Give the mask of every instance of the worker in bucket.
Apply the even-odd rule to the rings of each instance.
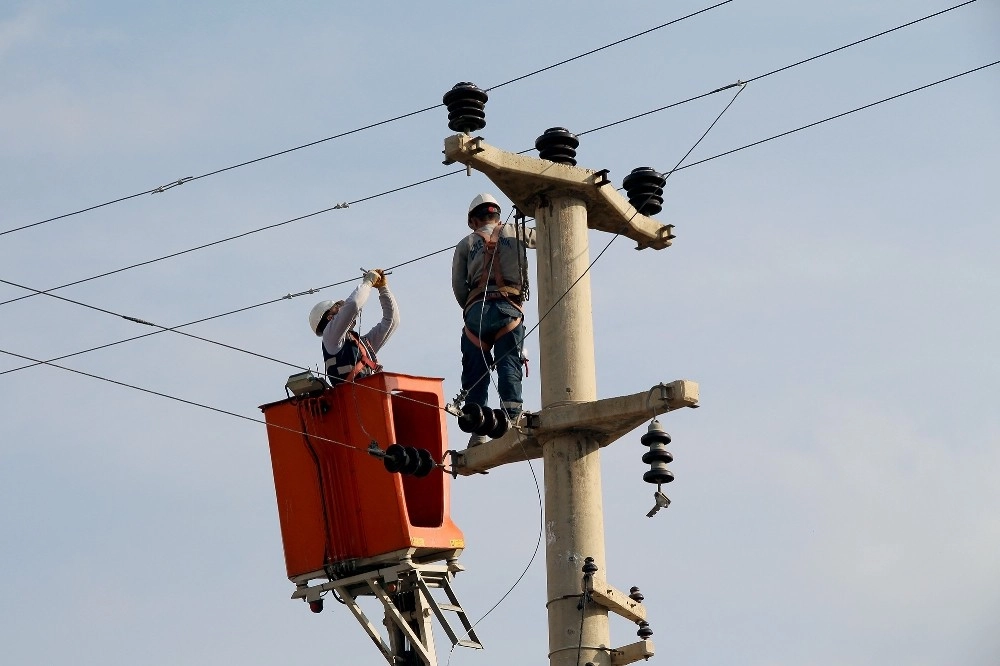
[[[486,408],[491,369],[495,368],[501,408],[512,423],[522,411],[523,343],[524,336],[523,305],[527,283],[527,264],[525,248],[535,248],[535,229],[518,230],[517,225],[500,223],[501,206],[491,194],[484,193],[476,196],[469,205],[467,223],[472,232],[457,244],[453,258],[452,285],[455,298],[463,309],[464,325],[461,342],[462,360],[461,382],[466,403],[475,403]],[[488,436],[473,434],[468,445],[475,446],[488,440]]]
[[[316,304],[309,313],[309,324],[312,331],[322,338],[322,349],[326,374],[333,384],[363,378],[381,371],[376,355],[399,325],[398,306],[388,287],[385,271],[378,269],[365,271],[362,282],[345,300],[335,301],[326,300]],[[383,318],[365,334],[360,336],[354,329],[359,319],[361,310],[369,297],[372,288],[377,289]]]

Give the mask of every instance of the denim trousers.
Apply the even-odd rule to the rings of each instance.
[[[489,383],[489,368],[486,362],[495,363],[501,406],[509,416],[516,416],[522,409],[522,383],[523,373],[521,353],[525,330],[522,320],[513,330],[496,340],[490,352],[485,352],[470,341],[463,331],[461,343],[462,357],[462,388],[468,392],[466,401],[487,406]],[[482,340],[491,338],[499,331],[516,319],[522,318],[522,313],[514,306],[503,299],[476,303],[465,313],[465,323],[469,330]]]

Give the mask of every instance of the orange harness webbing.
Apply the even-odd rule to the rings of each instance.
[[[503,299],[521,311],[522,307],[514,298],[520,297],[521,291],[519,287],[508,286],[504,280],[499,259],[499,239],[502,225],[497,224],[489,235],[478,230],[474,232],[484,240],[484,265],[476,287],[471,291],[466,303],[466,310],[485,296],[485,300],[496,300]],[[491,350],[496,340],[516,329],[523,319],[519,317],[513,320],[488,339],[479,338],[468,327],[464,327],[464,333],[471,342],[486,353]],[[492,276],[494,291],[487,294]]]
[[[503,277],[499,255],[499,241],[502,225],[497,224],[490,235],[477,230],[475,233],[484,240],[484,261],[483,268],[476,285],[471,291],[466,302],[465,311],[486,294],[486,300],[492,300],[503,299],[515,306],[519,310],[523,310],[519,302],[521,295],[521,290],[519,286],[507,285]],[[487,293],[492,283],[495,289]]]
[[[349,331],[348,335],[356,344],[359,350],[359,359],[353,368],[343,379],[348,382],[353,381],[357,376],[361,372],[366,368],[370,370],[369,374],[373,374],[382,368],[374,359],[366,341],[353,331]]]

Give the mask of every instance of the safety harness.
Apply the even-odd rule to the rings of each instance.
[[[501,224],[496,224],[491,234],[478,230],[474,232],[484,240],[484,265],[476,285],[470,292],[464,309],[466,313],[472,305],[480,301],[505,300],[523,313],[521,302],[522,298],[521,286],[507,285],[503,277],[499,255]],[[490,336],[476,336],[466,325],[463,332],[469,340],[487,355],[497,340],[516,329],[524,317],[518,317]],[[487,363],[492,365],[492,359]]]
[[[378,364],[374,351],[366,340],[358,335],[355,331],[351,330],[346,335],[344,345],[336,354],[330,354],[323,345],[326,371],[331,380],[349,382],[366,377],[382,370],[382,366]]]

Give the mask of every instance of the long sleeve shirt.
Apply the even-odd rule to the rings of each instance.
[[[486,224],[464,238],[457,244],[453,258],[452,273],[452,284],[454,296],[460,306],[465,307],[471,291],[476,287],[485,268],[485,242],[482,235],[491,236],[498,222]],[[509,285],[523,286],[520,271],[519,256],[524,248],[534,249],[536,241],[535,229],[528,228],[522,239],[514,224],[504,224],[501,228],[498,241],[500,268],[504,281]]]
[[[325,328],[322,337],[323,345],[327,352],[333,355],[337,354],[343,347],[347,333],[354,325],[362,308],[368,300],[372,287],[368,281],[363,281],[348,297],[338,312]],[[398,306],[387,285],[378,289],[379,299],[382,310],[382,319],[362,336],[375,353],[380,350],[399,326]]]

